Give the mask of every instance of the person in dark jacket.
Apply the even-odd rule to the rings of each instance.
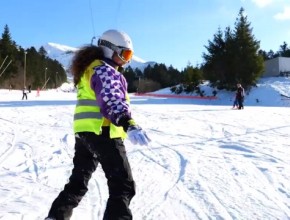
[[[29,93],[31,93],[31,85],[29,85],[28,88]]]
[[[103,219],[106,220],[131,220],[133,215],[129,207],[131,200],[135,194],[135,184],[123,141],[127,137],[134,144],[147,145],[150,141],[144,130],[140,128],[132,117],[127,90],[127,83],[124,76],[118,71],[127,63],[131,60],[133,53],[133,46],[130,38],[126,33],[115,30],[108,30],[98,39],[98,46],[90,45],[83,47],[77,51],[73,59],[71,68],[74,78],[74,82],[77,89],[77,102],[74,115],[75,153],[73,160],[74,166],[69,181],[64,188],[53,202],[48,214],[47,220],[66,220],[70,219],[73,213],[73,209],[77,206],[88,190],[88,183],[93,173],[100,163],[107,179],[109,195]]]
[[[244,103],[243,105],[244,101],[244,88],[240,85],[242,84],[238,83],[237,86],[236,96],[238,104],[238,109],[243,109],[244,107]]]
[[[23,93],[22,100],[26,99],[27,100],[28,89],[27,91],[26,87],[24,87],[22,91]]]

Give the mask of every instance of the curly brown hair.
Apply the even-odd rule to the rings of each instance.
[[[73,75],[73,77],[74,85],[77,86],[85,70],[94,60],[99,59],[103,59],[104,57],[104,53],[102,49],[102,48],[92,45],[88,45],[81,47],[75,54],[72,60],[72,63],[70,67],[70,70]]]

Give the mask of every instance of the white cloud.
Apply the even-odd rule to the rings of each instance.
[[[286,8],[285,6],[283,12],[277,13],[274,17],[275,19],[280,20],[290,20],[290,6],[286,6]]]
[[[259,7],[262,8],[267,6],[271,4],[271,2],[272,4],[274,0],[253,0],[251,1]]]

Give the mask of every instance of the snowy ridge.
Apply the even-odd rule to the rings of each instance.
[[[66,52],[70,51],[74,52],[77,51],[77,48],[72,47],[68,46],[55,43],[48,43],[47,46],[47,48],[51,47],[49,48],[51,49],[47,51],[48,53],[52,52],[50,50],[51,50],[56,53],[58,52],[56,51],[61,51]]]
[[[55,43],[48,43],[43,46],[44,48],[47,52],[48,57],[49,57],[58,61],[62,64],[64,68],[68,71],[72,59],[74,54],[78,49],[78,48],[68,46]],[[141,58],[135,55],[133,55],[133,57],[131,61],[127,66],[131,65],[130,66],[134,69],[139,68],[142,72],[146,66],[151,65],[153,66],[156,63],[151,61],[147,62]],[[69,71],[68,74],[70,76]]]

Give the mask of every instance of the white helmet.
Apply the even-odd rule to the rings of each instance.
[[[98,41],[98,46],[102,47],[104,51],[104,56],[107,58],[111,59],[115,51],[119,57],[125,62],[129,62],[131,59],[133,55],[133,47],[131,39],[126,33],[121,31],[115,30],[109,30],[105,32],[104,32]]]

